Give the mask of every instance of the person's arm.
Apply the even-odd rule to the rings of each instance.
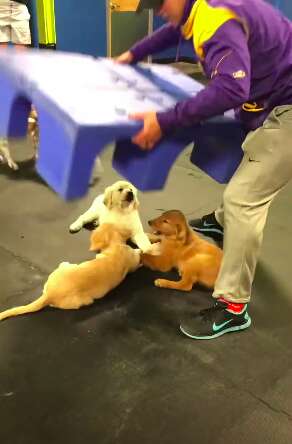
[[[129,50],[133,56],[132,63],[138,62],[142,60],[149,55],[157,53],[166,49],[177,45],[181,37],[180,29],[170,24],[163,26],[155,31],[154,33],[138,42],[132,47]]]
[[[178,128],[192,126],[204,120],[221,114],[230,109],[236,108],[248,100],[250,92],[250,78],[251,72],[250,55],[247,42],[247,37],[240,23],[234,20],[230,20],[219,28],[212,38],[205,43],[203,47],[205,58],[204,63],[207,73],[211,79],[207,87],[192,98],[178,103],[174,108],[164,112],[157,112],[157,118],[160,126],[163,133],[166,134]]]

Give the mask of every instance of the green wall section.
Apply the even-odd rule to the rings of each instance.
[[[138,15],[132,12],[113,12],[112,15],[112,57],[116,56],[127,50],[136,42],[147,35],[148,31],[148,12],[144,12]]]

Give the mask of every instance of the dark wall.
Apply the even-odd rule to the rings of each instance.
[[[57,37],[57,49],[65,51],[79,52],[96,56],[106,56],[107,52],[106,37],[106,0],[55,0],[56,29]],[[33,46],[38,46],[38,36],[36,6],[37,0],[27,0],[27,5],[31,14],[31,27]],[[292,0],[266,0],[281,10],[292,20]],[[179,53],[181,58],[193,58],[192,46],[187,44],[181,47]],[[176,55],[176,49],[172,49],[160,54],[154,58],[169,58],[174,59]],[[154,30],[163,24],[161,18],[155,16],[154,21]]]
[[[24,2],[27,6],[31,16],[30,23],[31,36],[32,42],[32,46],[37,47],[38,47],[38,35],[37,18],[36,1],[38,0],[29,0],[25,2]]]
[[[265,0],[270,3],[279,9],[288,17],[292,20],[292,0]]]

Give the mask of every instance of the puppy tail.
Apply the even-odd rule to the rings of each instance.
[[[11,309],[9,309],[1,313],[0,314],[0,321],[10,317],[21,315],[27,313],[35,312],[40,310],[46,306],[47,305],[47,299],[45,295],[43,295],[33,302],[27,305],[23,306],[16,307]]]

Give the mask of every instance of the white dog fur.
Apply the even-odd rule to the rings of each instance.
[[[148,237],[144,232],[138,211],[139,202],[137,196],[137,189],[130,183],[126,181],[118,181],[105,189],[104,193],[98,196],[93,202],[89,209],[70,225],[70,232],[75,233],[81,230],[83,226],[89,223],[95,222],[99,224],[108,223],[115,225],[119,228],[128,230],[131,234],[131,239],[143,253],[154,254],[159,254],[159,245],[150,243]]]

